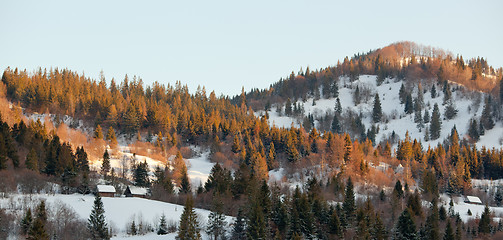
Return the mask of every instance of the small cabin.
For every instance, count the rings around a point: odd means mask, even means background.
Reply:
[[[465,201],[465,203],[473,204],[482,205],[482,202],[479,197],[473,196],[466,196]]]
[[[116,190],[114,186],[108,185],[97,185],[97,194],[101,197],[114,197]]]
[[[132,186],[127,186],[126,190],[124,191],[124,195],[127,197],[137,197],[146,198],[148,195],[148,190],[149,189],[140,187]]]

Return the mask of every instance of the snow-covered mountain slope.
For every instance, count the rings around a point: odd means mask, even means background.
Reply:
[[[413,139],[420,139],[423,143],[423,147],[434,146],[444,141],[451,133],[451,129],[455,126],[461,138],[467,135],[470,121],[473,117],[479,119],[483,111],[485,94],[478,92],[473,92],[451,83],[453,89],[459,87],[457,91],[452,91],[452,100],[459,113],[452,119],[446,119],[444,115],[447,104],[443,104],[444,94],[440,86],[436,86],[437,94],[435,98],[431,98],[431,84],[423,84],[423,95],[425,107],[431,116],[434,104],[438,104],[441,115],[442,122],[440,138],[434,140],[424,141],[425,131],[429,123],[425,124],[423,128],[418,128],[414,120],[414,114],[404,114],[404,104],[400,104],[399,93],[402,82],[394,79],[387,79],[378,87],[376,83],[376,75],[361,75],[358,80],[351,82],[346,77],[342,77],[339,82],[339,96],[343,112],[352,111],[363,116],[362,121],[368,130],[372,125],[372,112],[375,92],[379,94],[383,113],[389,121],[375,124],[379,129],[375,142],[379,142],[391,135],[393,131],[402,140],[407,131]],[[299,100],[292,104],[300,104],[304,110],[304,116],[313,115],[315,119],[325,116],[327,112],[333,113],[337,98],[322,99],[316,100],[313,106],[313,97],[305,101]],[[503,126],[499,121],[492,130],[485,130],[485,135],[481,136],[477,144],[478,147],[497,148],[503,147]],[[275,105],[268,112],[270,125],[287,128],[291,126],[300,127],[302,119],[279,114]],[[367,91],[367,97],[363,97],[359,104],[355,105],[353,98],[356,86]],[[417,96],[417,84],[410,86],[407,90],[412,92],[413,99]],[[263,115],[265,111],[256,111],[257,116]],[[319,122],[315,120],[315,127],[319,128]]]

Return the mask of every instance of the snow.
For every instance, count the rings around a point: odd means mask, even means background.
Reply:
[[[104,205],[105,214],[108,225],[113,227],[117,233],[118,237],[112,239],[174,239],[175,233],[162,236],[158,236],[155,234],[150,234],[143,236],[127,237],[125,233],[128,224],[134,219],[137,221],[141,220],[145,223],[152,225],[155,229],[162,214],[165,214],[167,222],[179,222],[184,206],[141,198],[113,198],[103,197],[102,201]],[[31,201],[31,207],[38,205],[38,200],[45,199],[47,208],[63,203],[72,208],[82,220],[87,221],[91,212],[94,202],[94,196],[90,195],[82,195],[78,194],[68,195],[56,194],[54,195],[40,194],[30,196],[26,195],[12,195],[11,198],[4,198],[0,199],[0,208],[16,211],[22,215],[22,204],[27,201]],[[206,224],[210,211],[202,209],[194,209],[199,218],[199,222],[203,228]],[[235,218],[227,216],[226,219],[227,223],[232,223]],[[202,235],[206,237],[205,234],[201,231]]]
[[[473,204],[464,202],[462,197],[453,197],[453,202],[454,204],[453,209],[454,213],[459,213],[461,219],[465,222],[471,219],[480,218],[480,217],[484,211],[485,205]],[[496,222],[503,214],[503,207],[497,207],[489,206],[490,211],[494,213],[495,218],[494,219]],[[448,211],[449,207],[450,197],[443,193],[440,198],[441,199],[441,203]],[[468,216],[468,209],[473,214]]]
[[[110,160],[110,164],[116,173],[120,175],[124,166],[129,167],[136,163],[145,161],[149,167],[149,173],[151,178],[154,178],[153,174],[157,166],[164,166],[166,165],[165,161],[151,158],[149,157],[131,153],[131,149],[129,146],[119,145],[117,153],[111,156]],[[187,173],[193,187],[193,189],[197,188],[200,184],[204,184],[207,180],[212,168],[214,164],[209,160],[210,152],[209,150],[202,150],[198,147],[191,147],[196,153],[196,157],[185,159],[188,170]],[[102,164],[102,159],[98,159],[100,160],[92,162],[92,168],[99,170]],[[175,156],[174,155],[167,157],[168,161],[172,161]]]
[[[148,191],[148,189],[146,188],[132,186],[128,186],[129,189],[132,195],[147,195]]]
[[[361,75],[358,80],[351,83],[347,77],[341,77],[339,83],[339,98],[344,111],[350,110],[358,113],[362,113],[363,118],[362,121],[368,130],[373,125],[371,115],[373,107],[374,96],[377,92],[380,97],[383,114],[389,118],[389,122],[376,124],[380,131],[376,136],[376,141],[380,141],[391,135],[393,130],[398,137],[404,139],[407,130],[411,137],[422,141],[424,148],[429,145],[433,147],[442,142],[450,135],[451,130],[455,125],[461,139],[467,135],[470,121],[473,118],[479,119],[482,113],[485,95],[479,92],[471,92],[463,93],[462,86],[451,82],[451,87],[459,87],[462,89],[452,92],[452,100],[458,112],[455,118],[451,119],[445,119],[444,114],[447,105],[443,105],[443,93],[440,86],[436,86],[438,97],[432,98],[430,93],[431,84],[423,84],[423,90],[428,90],[423,95],[425,106],[428,110],[431,118],[434,104],[438,104],[442,119],[440,139],[424,141],[425,132],[425,128],[419,129],[414,121],[414,114],[405,115],[404,110],[404,105],[399,103],[399,90],[403,81],[395,81],[395,79],[386,79],[382,85],[376,86],[376,75]],[[333,113],[336,102],[335,98],[315,100],[316,104],[313,107],[313,98],[308,98],[304,103],[300,100],[294,104],[300,104],[304,109],[304,115],[312,114],[316,118],[324,115],[328,112]],[[499,121],[492,130],[486,130],[485,135],[481,137],[477,145],[478,149],[484,146],[487,148],[499,148],[503,147],[503,126]],[[281,127],[289,128],[290,126],[299,127],[301,120],[291,117],[279,115],[276,110],[276,105],[269,112],[269,124]],[[363,99],[360,104],[355,105],[353,99],[353,95],[355,87],[359,86],[360,90],[365,89],[370,90],[370,97]],[[417,84],[412,91],[412,96],[417,97]],[[254,113],[259,116],[264,114],[264,111],[258,111]],[[315,127],[319,128],[318,122],[315,120]],[[478,105],[477,102],[477,96],[480,97]],[[424,113],[424,108],[422,112],[422,116]],[[428,122],[425,126],[429,126]]]
[[[97,185],[97,188],[98,192],[103,193],[115,193],[116,191],[115,187],[110,185]]]
[[[481,199],[475,196],[466,196],[467,200],[469,203],[482,204],[482,201],[480,200]]]

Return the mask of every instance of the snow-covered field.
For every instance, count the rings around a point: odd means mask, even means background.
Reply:
[[[479,205],[475,204],[465,203],[463,199],[459,197],[453,197],[453,201],[454,205],[453,208],[454,213],[459,213],[461,219],[465,222],[472,219],[480,218],[484,210],[485,205]],[[494,215],[494,220],[497,221],[503,217],[503,207],[495,207],[489,206],[490,210]],[[450,197],[444,194],[442,194],[440,198],[442,206],[443,204],[447,211],[449,208]],[[467,214],[469,209],[472,215]]]
[[[104,205],[106,220],[109,226],[113,228],[118,235],[112,239],[174,239],[177,233],[170,234],[163,236],[159,236],[154,233],[144,236],[129,237],[126,233],[127,225],[131,223],[133,219],[138,223],[141,219],[145,223],[149,224],[155,228],[158,224],[162,214],[165,214],[167,222],[178,222],[185,206],[140,198],[111,198],[103,197],[102,200]],[[23,203],[29,201],[28,205],[35,206],[39,199],[45,199],[47,208],[49,209],[54,206],[60,204],[64,204],[72,208],[81,219],[87,221],[93,207],[94,199],[94,195],[83,195],[79,194],[67,195],[56,194],[52,195],[43,194],[31,195],[31,201],[29,195],[14,195],[9,198],[0,199],[0,207],[11,211],[15,211],[19,214],[23,213],[22,209]],[[198,214],[201,226],[205,226],[209,215],[210,211],[201,209],[195,209],[196,214]],[[226,218],[227,223],[231,223],[235,220],[231,217]]]
[[[476,99],[466,96],[460,90],[452,92],[453,103],[458,111],[457,116],[451,120],[445,119],[444,114],[446,105],[442,105],[444,95],[440,86],[436,87],[438,97],[432,98],[430,92],[431,86],[423,86],[423,90],[428,90],[423,95],[426,108],[431,116],[434,104],[438,104],[442,119],[442,125],[440,138],[436,140],[424,141],[425,131],[424,127],[420,132],[414,120],[414,114],[405,115],[404,110],[404,105],[399,103],[399,92],[402,82],[400,81],[395,82],[394,79],[388,79],[381,85],[377,87],[375,75],[361,75],[358,80],[350,83],[348,79],[343,76],[339,82],[339,98],[344,111],[351,110],[355,112],[363,114],[363,122],[367,129],[371,127],[372,123],[371,116],[374,98],[375,93],[379,93],[383,114],[388,116],[389,122],[378,124],[380,130],[376,137],[376,141],[380,141],[386,137],[390,136],[393,131],[402,139],[403,139],[407,130],[412,138],[421,139],[423,143],[423,147],[431,146],[435,146],[443,141],[450,133],[453,126],[455,126],[461,138],[468,133],[469,122],[473,117],[480,118],[484,105],[484,94],[481,94],[478,105]],[[300,100],[294,104],[300,104],[304,109],[304,115],[312,114],[315,117],[323,116],[329,111],[333,113],[336,102],[335,98],[317,100],[313,107],[313,98],[309,98],[304,103]],[[503,147],[500,140],[503,138],[503,126],[498,122],[494,128],[490,130],[486,130],[485,135],[481,136],[477,145],[479,148],[486,145],[486,148],[499,148]],[[292,125],[296,127],[300,127],[300,120],[290,117],[278,114],[275,106],[268,112],[270,125],[288,128]],[[358,85],[360,89],[370,89],[370,95],[367,102],[363,98],[361,103],[355,106],[353,99],[354,88]],[[412,97],[417,97],[417,85],[412,91]],[[256,116],[263,115],[265,111],[256,111]],[[318,127],[318,122],[315,120],[315,126]],[[451,87],[456,86],[451,83]]]
[[[196,188],[201,184],[203,185],[207,180],[212,168],[214,164],[209,159],[210,151],[204,151],[197,147],[193,147],[194,152],[196,152],[196,156],[185,160],[188,170],[187,172],[194,190]],[[131,167],[133,163],[146,161],[150,169],[150,174],[153,178],[153,174],[157,166],[163,167],[165,166],[165,162],[145,156],[139,155],[135,155],[131,152],[130,147],[124,145],[120,145],[116,154],[111,156],[110,162],[112,167],[117,174],[121,173],[124,166]],[[102,159],[92,162],[92,168],[96,169],[100,169],[102,165]],[[170,161],[173,160],[175,156],[173,155],[166,158]]]

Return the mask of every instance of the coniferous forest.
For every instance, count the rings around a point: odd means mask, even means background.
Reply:
[[[129,231],[131,235],[154,231],[160,234],[177,231],[177,239],[200,239],[203,231],[213,239],[492,239],[502,238],[503,225],[494,220],[489,208],[477,219],[464,222],[460,216],[440,203],[441,195],[458,196],[479,194],[472,186],[472,179],[503,179],[503,150],[494,148],[478,147],[476,143],[483,131],[491,129],[502,120],[503,84],[502,70],[491,67],[484,58],[464,60],[442,50],[406,42],[401,42],[344,60],[335,66],[315,70],[305,69],[273,84],[267,89],[254,89],[237,96],[217,96],[201,87],[193,94],[179,81],[174,86],[155,83],[146,86],[140,77],[127,75],[121,80],[100,78],[95,80],[67,69],[38,69],[31,72],[9,67],[3,73],[0,89],[2,100],[11,106],[1,108],[0,139],[0,192],[5,195],[16,193],[31,194],[50,191],[44,183],[59,184],[61,194],[91,194],[100,179],[113,185],[128,184],[150,188],[152,199],[185,205],[179,224],[172,230],[162,218],[158,226],[139,228],[133,220]],[[356,115],[346,120],[338,111],[337,104],[324,129],[317,129],[307,115],[306,124],[296,127],[282,128],[270,125],[267,114],[257,116],[254,111],[270,109],[272,105],[285,106],[285,116],[302,115],[301,109],[291,102],[309,98],[338,98],[339,77],[347,77],[352,81],[364,74],[377,76],[377,85],[392,77],[407,85],[422,80],[429,91],[442,91],[449,96],[452,83],[486,94],[482,116],[471,121],[468,136],[460,136],[454,126],[446,140],[436,146],[422,146],[423,136],[397,136],[386,141],[375,141],[376,129],[362,127],[361,116]],[[29,239],[109,239],[110,235],[102,216],[104,212],[101,198],[97,197],[88,222],[73,218],[62,228],[54,218],[48,219],[43,200],[37,207],[27,208],[22,218],[0,208],[0,239],[14,232]],[[165,164],[151,173],[145,160],[130,166],[130,177],[111,168],[109,160],[120,139],[144,144],[162,157]],[[440,113],[436,104],[430,117],[422,113],[419,101],[402,85],[400,96],[406,114],[416,114],[417,122],[430,122],[426,137],[437,139],[444,118],[453,118],[458,112],[454,107]],[[210,149],[210,160],[215,163],[207,180],[198,187],[191,186],[183,159],[189,157],[191,145]],[[84,128],[76,121],[68,123],[68,128],[80,130],[87,138],[82,145],[59,135],[58,127],[65,124],[65,116],[83,121]],[[297,176],[301,181],[292,187],[270,182],[269,171],[283,168],[287,176]],[[372,122],[379,123],[383,118],[381,101],[377,93],[373,98]],[[199,222],[193,208],[209,209],[211,213],[207,223]],[[485,205],[499,206],[503,197],[500,191],[483,200]],[[51,114],[53,123],[24,117],[24,114]],[[103,161],[99,169],[90,168],[90,161]],[[224,216],[235,216],[235,222],[226,222]],[[383,170],[373,167],[382,164],[390,167]],[[404,167],[403,173],[393,170],[399,165]],[[343,126],[345,122],[352,122],[351,127]]]

